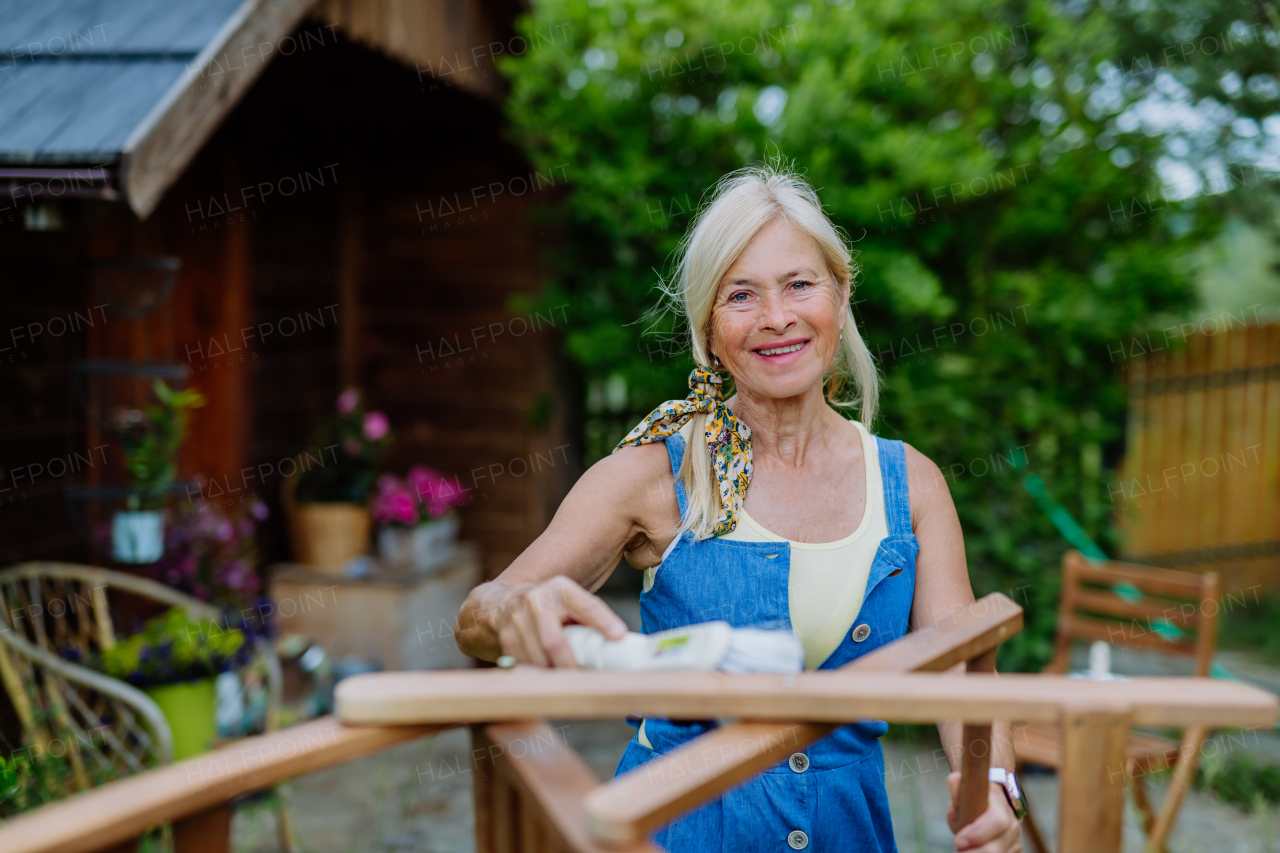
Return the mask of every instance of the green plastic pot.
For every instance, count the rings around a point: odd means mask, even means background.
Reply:
[[[175,762],[209,751],[216,734],[215,711],[216,705],[215,678],[153,687],[145,691],[160,708],[169,724],[173,736]]]

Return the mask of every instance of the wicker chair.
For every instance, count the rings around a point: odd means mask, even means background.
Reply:
[[[220,619],[218,608],[153,581],[105,569],[65,563],[30,562],[0,572],[0,678],[21,723],[26,743],[55,755],[58,742],[70,767],[72,792],[174,761],[171,727],[154,701],[139,689],[68,658],[89,660],[117,643],[111,608],[111,593],[125,593],[183,609],[193,619]],[[268,641],[256,638],[253,662],[265,667],[268,698],[265,730],[272,732],[278,725],[282,678],[279,661]]]

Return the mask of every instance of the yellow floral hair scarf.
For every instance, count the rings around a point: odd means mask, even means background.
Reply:
[[[707,414],[704,436],[713,461],[713,466],[719,489],[721,512],[713,529],[713,535],[722,536],[734,530],[752,477],[752,431],[728,409],[723,400],[723,381],[717,373],[698,366],[689,376],[690,395],[682,400],[671,400],[663,403],[637,425],[617,446],[641,445],[663,440],[675,433],[697,413]]]

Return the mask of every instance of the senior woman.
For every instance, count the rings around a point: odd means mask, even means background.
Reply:
[[[576,483],[545,532],[495,580],[475,588],[459,613],[457,639],[464,652],[489,661],[503,654],[540,666],[575,666],[561,626],[580,622],[617,639],[627,627],[593,592],[623,557],[645,573],[640,609],[645,633],[722,618],[735,626],[792,628],[805,648],[805,669],[833,669],[973,602],[958,516],[937,466],[909,445],[871,435],[878,390],[877,372],[850,310],[851,254],[809,185],[787,170],[766,166],[727,175],[689,233],[669,293],[687,320],[695,362],[688,399],[664,403]],[[846,725],[805,750],[806,760],[783,762],[656,832],[654,842],[671,851],[895,851],[879,741],[885,722]],[[1019,825],[1001,784],[992,782],[988,811],[967,827],[956,826],[957,773],[952,773],[950,821],[958,850],[1004,853],[1021,850]],[[641,722],[617,769],[623,773],[689,741],[715,724],[648,718]],[[998,727],[992,765],[1013,770],[1012,751],[1006,726]],[[949,761],[962,753],[960,724],[941,722],[938,727]],[[732,378],[734,395],[724,400],[722,372]],[[860,422],[841,414],[857,407]]]

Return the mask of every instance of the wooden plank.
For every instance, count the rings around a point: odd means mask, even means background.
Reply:
[[[440,726],[348,727],[329,716],[263,736],[247,738],[218,751],[115,782],[20,815],[0,825],[0,849],[8,853],[93,853],[139,836],[150,827],[196,815],[240,795],[269,787],[286,779],[342,763],[438,731]]]
[[[212,39],[121,147],[120,182],[131,207],[140,219],[146,219],[218,126],[258,78],[258,74],[208,73],[224,56],[238,56],[242,49],[255,56],[260,43],[274,43],[294,30],[315,0],[253,0],[244,4],[221,29],[219,38]],[[264,67],[276,55],[273,50],[262,63]]]
[[[1128,399],[1128,413],[1126,429],[1126,452],[1121,465],[1120,498],[1121,525],[1124,535],[1124,553],[1141,553],[1145,542],[1143,518],[1133,496],[1132,484],[1140,480],[1145,470],[1148,435],[1146,411],[1149,398],[1144,395],[1134,395],[1131,389],[1142,385],[1146,378],[1146,367],[1143,361],[1136,359],[1125,363],[1121,368],[1127,371]]]
[[[494,801],[498,784],[493,762],[486,760],[484,764],[473,767],[473,790],[474,834],[476,853],[494,853],[497,849],[494,839],[495,818],[494,811]],[[470,727],[472,754],[489,755],[492,742],[485,733],[485,726],[474,725]]]
[[[505,763],[494,763],[495,778],[494,795],[491,811],[494,822],[492,832],[493,853],[521,853],[516,823],[516,812],[517,806],[512,769]]]
[[[585,805],[593,835],[608,844],[625,844],[641,839],[651,831],[827,735],[836,727],[828,724],[798,723],[746,722],[718,728],[599,787],[587,796]]]
[[[988,650],[1018,633],[1023,625],[1022,608],[1002,593],[992,593],[918,631],[913,632],[862,657],[841,669],[862,672],[943,672]]]
[[[1257,496],[1263,515],[1260,530],[1260,539],[1269,540],[1280,538],[1280,379],[1273,379],[1265,383],[1266,390],[1264,431],[1262,439],[1263,489]],[[1267,363],[1280,363],[1280,324],[1267,326]],[[1263,575],[1260,581],[1270,589],[1274,589],[1278,579],[1275,572],[1275,561],[1271,559],[1270,571]],[[1233,591],[1237,588],[1231,578],[1223,578],[1224,589]]]
[[[1226,389],[1220,386],[1205,388],[1205,428],[1201,459],[1218,457],[1224,449],[1224,423],[1227,419],[1226,406]],[[1202,545],[1222,545],[1223,509],[1219,491],[1221,478],[1200,477],[1201,489],[1201,503],[1199,517],[1200,536]],[[1228,366],[1228,340],[1223,333],[1208,336],[1209,354],[1208,370],[1217,373],[1224,372]]]
[[[1103,592],[1087,589],[1081,589],[1076,594],[1074,600],[1075,610],[1108,615],[1121,618],[1149,620],[1166,620],[1176,625],[1183,626],[1190,625],[1197,621],[1195,613],[1188,615],[1182,607],[1185,602],[1172,601],[1167,599],[1155,600],[1148,598],[1138,602],[1128,602],[1112,592]]]
[[[557,837],[551,848],[566,849],[575,853],[598,853],[606,849],[593,840],[588,830],[588,819],[585,803],[588,795],[599,787],[599,779],[578,754],[546,722],[525,722],[485,726],[486,739],[500,750],[495,757],[509,768],[517,785],[522,842],[530,842],[523,850],[540,850],[548,846],[542,835],[548,828]],[[658,849],[641,837],[627,844],[606,848],[636,853],[661,853]]]
[[[1151,400],[1160,416],[1151,424],[1155,431],[1151,441],[1158,454],[1152,460],[1153,464],[1147,472],[1153,484],[1146,509],[1151,536],[1157,549],[1169,548],[1176,525],[1176,513],[1179,500],[1177,479],[1170,480],[1167,476],[1171,468],[1176,472],[1183,453],[1183,417],[1182,394],[1161,394]],[[1170,378],[1179,372],[1179,365],[1161,356],[1157,358],[1160,378]]]
[[[174,826],[174,843],[175,853],[229,853],[232,811],[229,803],[225,802],[179,821]]]
[[[1093,641],[1098,641],[1179,655],[1195,655],[1196,647],[1193,643],[1169,641],[1160,636],[1151,622],[1142,623],[1132,619],[1129,623],[1089,619],[1074,615],[1067,624],[1066,629],[1072,638]]]
[[[962,743],[964,750],[961,761],[961,773],[959,797],[959,813],[961,826],[966,826],[970,824],[986,811],[989,797],[989,774],[992,746],[992,722],[966,723],[962,729]],[[967,662],[966,667],[968,673],[994,673],[996,666],[996,649],[991,649]]]
[[[1208,677],[1212,664],[1217,642],[1217,629],[1220,607],[1220,578],[1217,572],[1207,572],[1204,577],[1204,590],[1203,601],[1197,609],[1199,616],[1197,631],[1194,673],[1200,677]],[[1214,607],[1207,606],[1210,601],[1214,602]]]
[[[1057,721],[1061,704],[1074,698],[1104,700],[1132,706],[1135,725],[1180,727],[1202,724],[1218,727],[1244,727],[1274,723],[1277,718],[1277,696],[1242,683],[1188,678],[1134,678],[1124,682],[1099,683],[1046,675],[1002,674],[941,675],[823,671],[791,675],[682,672],[606,672],[519,666],[507,671],[484,670],[365,674],[345,679],[335,690],[339,716],[353,726],[524,720],[532,718],[597,719],[636,715],[701,720],[732,716],[764,720],[797,720],[842,723],[865,718],[915,722],[949,719],[980,723],[994,720]]]
[[[828,734],[834,727],[830,724],[750,722],[720,727],[626,775],[621,776],[591,795],[587,807],[595,837],[616,843],[642,839],[647,832]],[[1002,593],[994,593],[924,628],[866,655],[843,667],[843,671],[874,672],[917,671],[942,671],[981,652],[991,649],[1021,629],[1022,609]]]
[[[1131,724],[1123,706],[1114,704],[1081,704],[1068,707],[1063,718],[1063,754],[1058,776],[1060,788],[1059,829],[1058,853],[1117,853],[1121,851],[1126,773],[1125,749]]]
[[[1208,470],[1218,472],[1208,478],[1213,482],[1222,513],[1219,544],[1232,544],[1246,541],[1248,513],[1255,497],[1244,490],[1238,473],[1230,469],[1229,455],[1243,457],[1245,441],[1247,391],[1252,382],[1229,385],[1224,392],[1223,430],[1222,445],[1214,460],[1217,464]],[[1248,367],[1248,327],[1230,328],[1224,332],[1228,370],[1240,370]],[[1247,476],[1248,465],[1243,470]]]
[[[1165,547],[1172,549],[1179,547],[1191,549],[1206,544],[1202,537],[1201,518],[1205,494],[1197,478],[1188,483],[1180,501],[1182,529],[1177,542],[1154,545],[1153,552]],[[1184,445],[1188,459],[1198,461],[1204,457],[1206,420],[1209,416],[1206,407],[1206,390],[1202,387],[1187,390],[1184,394],[1187,400]],[[1188,375],[1206,373],[1209,369],[1209,340],[1200,334],[1188,337],[1186,353]]]
[[[1145,594],[1177,598],[1194,601],[1199,600],[1200,590],[1199,575],[1189,572],[1110,561],[1099,565],[1091,563],[1082,556],[1071,558],[1077,561],[1079,575],[1082,581],[1101,584],[1112,585],[1119,581],[1125,581],[1132,584]]]

